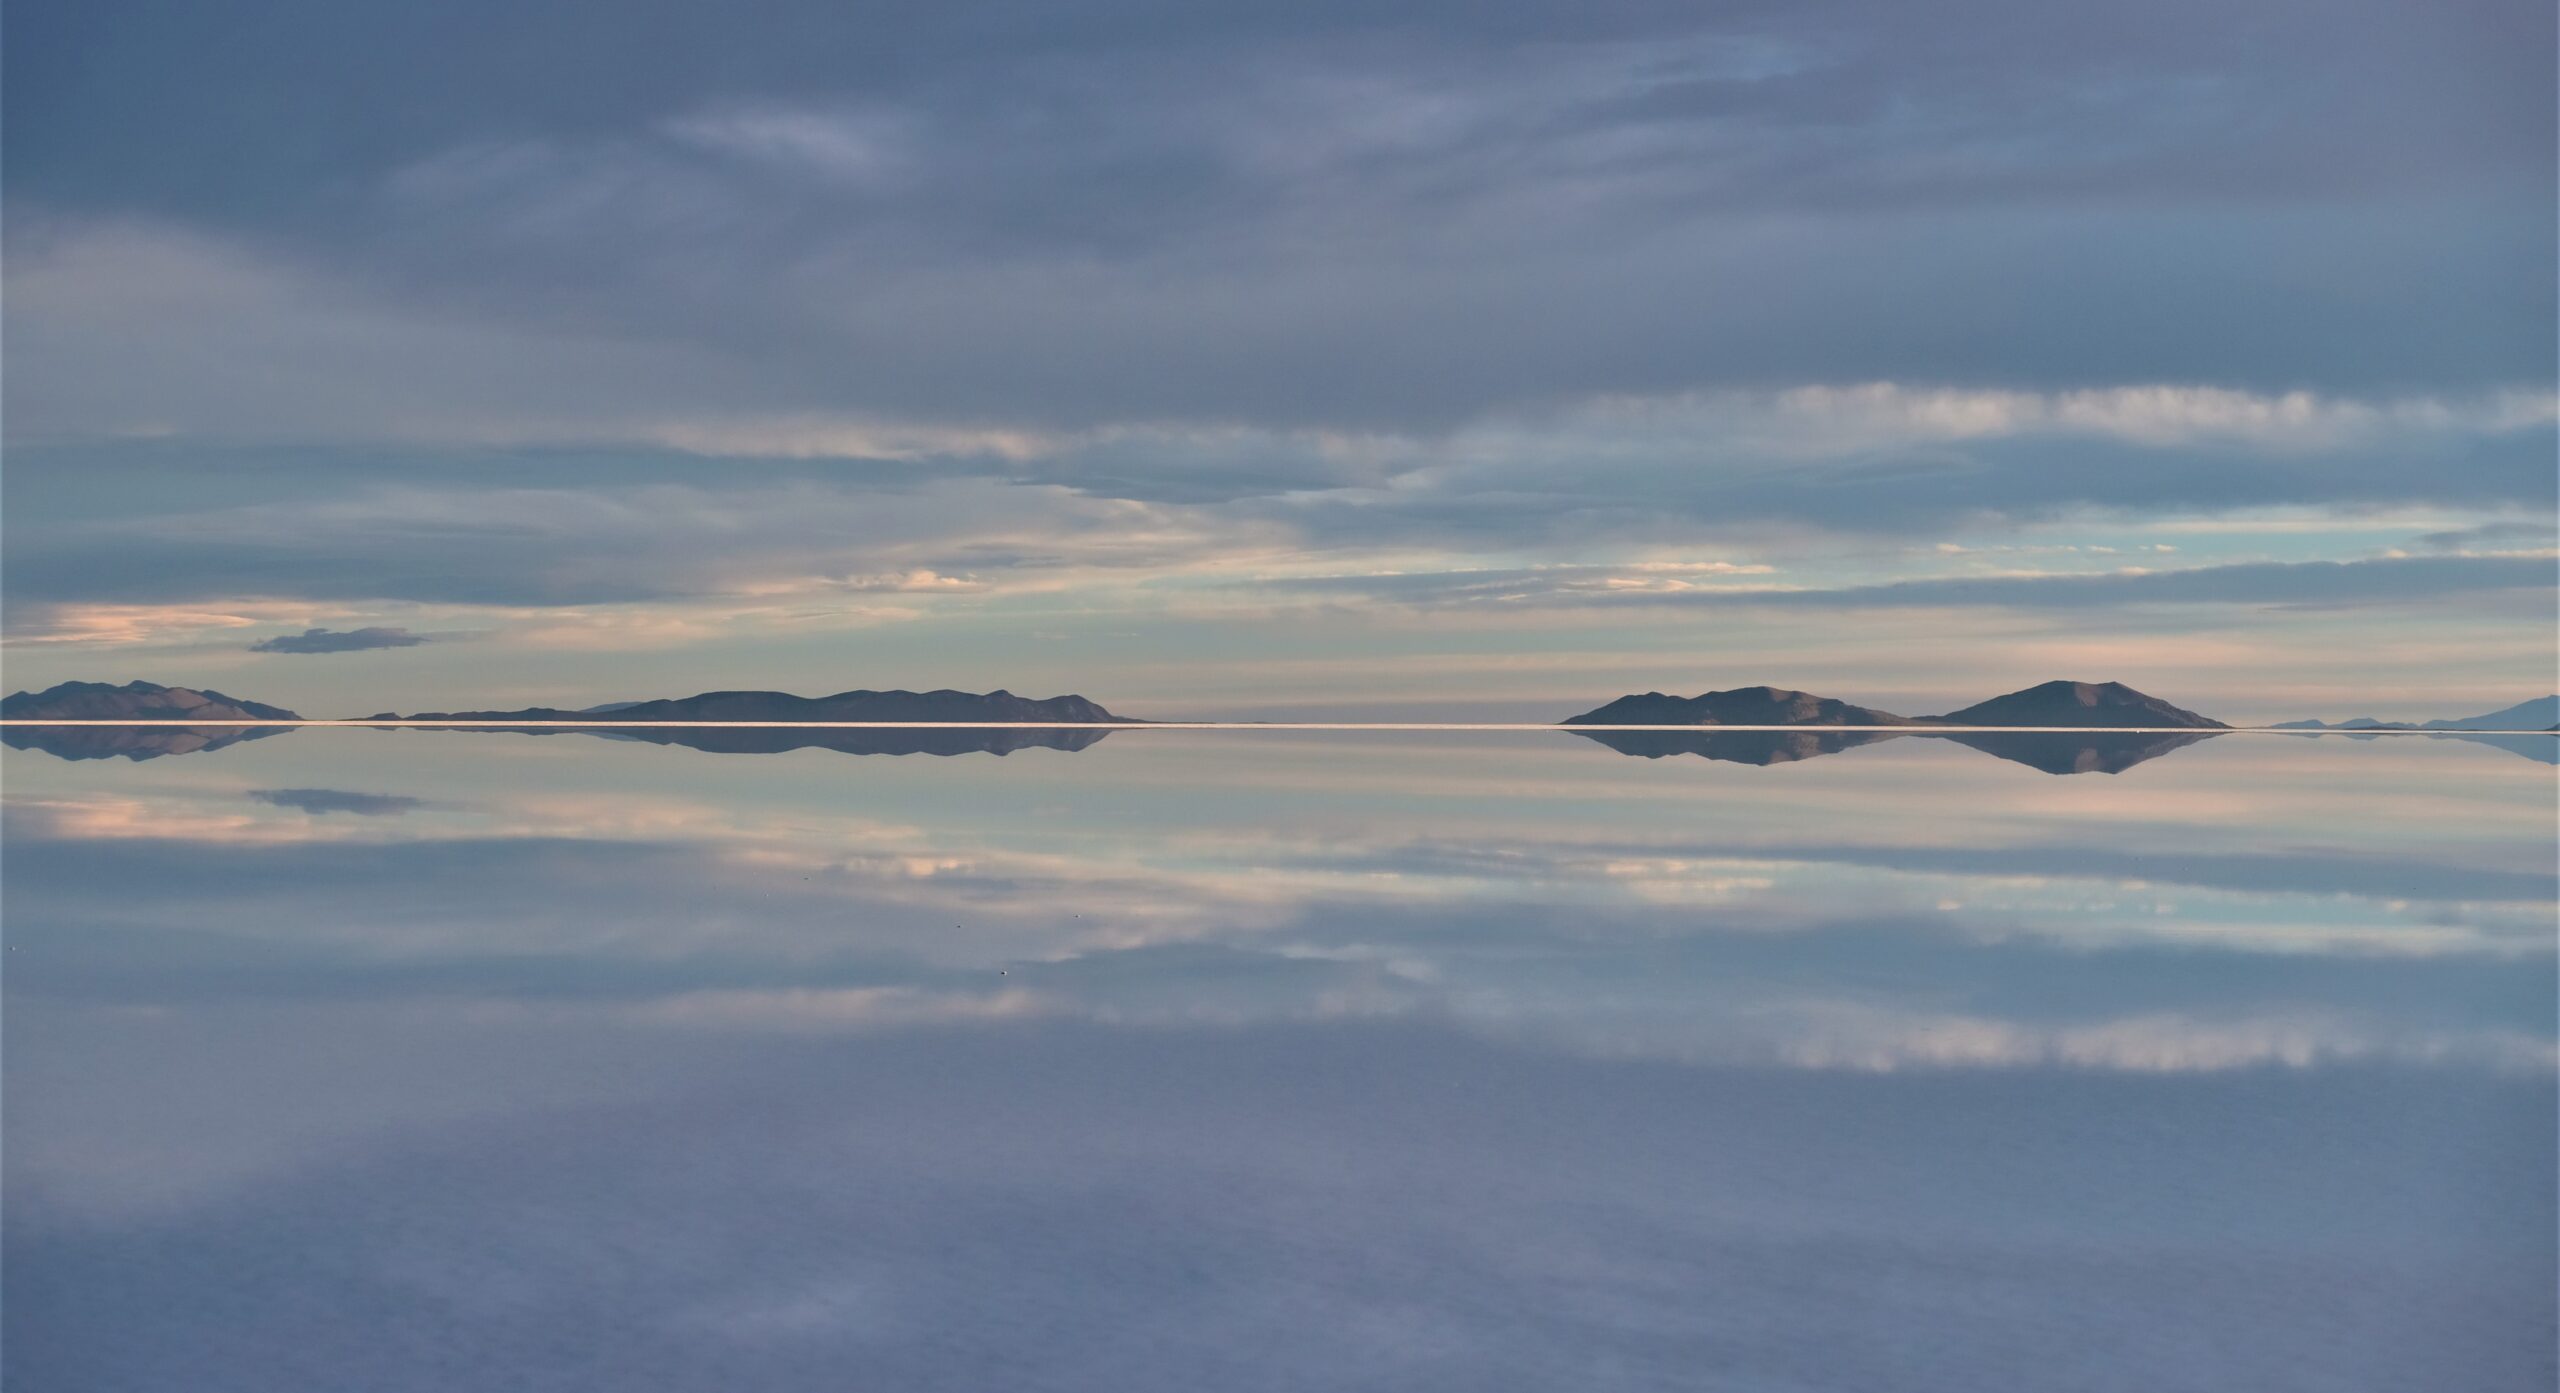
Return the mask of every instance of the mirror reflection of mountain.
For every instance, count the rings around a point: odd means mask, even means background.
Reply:
[[[68,760],[124,758],[135,762],[166,756],[216,751],[247,741],[290,733],[291,727],[207,727],[171,723],[156,725],[120,725],[49,727],[10,726],[0,730],[0,742],[13,748],[35,750]]]
[[[2440,730],[2431,731],[2377,724],[2319,727],[2306,723],[2294,723],[2285,729],[2302,731],[2306,737],[2357,742],[2374,742],[2392,733],[2425,735],[2428,739],[2456,741],[2495,748],[2539,763],[2560,764],[2560,732],[2512,734],[2490,734]]]
[[[2275,729],[2343,733],[2350,738],[2373,738],[2379,732],[2428,732],[2447,738],[2490,746],[2542,763],[2560,764],[2560,713],[2560,694],[2532,699],[2480,715],[2413,722],[2388,722],[2369,716],[2333,723],[2322,720],[2303,720],[2281,723]],[[2482,732],[2529,732],[2503,734]]]
[[[1760,766],[1797,762],[1891,740],[1946,740],[2051,774],[2115,773],[2210,738],[2212,733],[1994,732],[1956,734],[1874,731],[1612,731],[1577,729],[1573,732],[1622,754],[1652,759],[1681,755]]]
[[[204,689],[173,687],[137,680],[120,685],[69,680],[39,692],[19,691],[0,701],[0,720],[90,720],[124,724],[48,727],[10,726],[0,730],[0,741],[13,748],[37,750],[68,760],[123,758],[138,761],[169,755],[207,752],[285,732],[285,728],[181,724],[186,721],[300,720],[293,711]]]
[[[2213,737],[2208,731],[2194,734],[2057,732],[2051,733],[1988,732],[1934,736],[2051,774],[2116,773]]]
[[[944,689],[927,692],[855,690],[811,699],[776,691],[712,691],[685,698],[623,702],[577,710],[540,707],[519,709],[416,713],[405,718],[386,711],[368,720],[572,722],[603,718],[619,721],[743,722],[971,722],[1042,724],[1134,723],[1079,695],[1027,699],[1002,690],[981,694]]]
[[[1080,695],[1026,699],[1002,690],[983,694],[943,690],[927,692],[858,690],[813,699],[769,691],[718,691],[679,699],[613,703],[574,711],[551,708],[424,713],[404,718],[385,714],[374,719],[504,721],[572,723],[582,720],[711,722],[698,726],[564,728],[567,732],[731,754],[765,754],[812,748],[861,755],[1008,753],[1024,749],[1083,750],[1111,732],[1079,726],[1126,720]],[[1026,724],[999,727],[891,729],[758,726],[753,722],[796,721],[1071,723],[1059,729]],[[472,728],[535,734],[565,733],[561,725]]]
[[[1989,699],[1942,716],[1915,718],[1797,690],[1761,686],[1707,692],[1691,699],[1652,692],[1619,698],[1563,722],[1568,725],[1821,726],[1876,726],[1931,725],[2223,729],[2225,724],[2116,682],[2092,683],[2056,680]]]
[[[1653,758],[1684,754],[1722,761],[1759,765],[1797,762],[1904,735],[1894,730],[1771,731],[1715,729],[1720,726],[1893,727],[1920,724],[2077,727],[2166,727],[2172,730],[2123,733],[2075,730],[1935,734],[1911,731],[1913,738],[1942,738],[2052,774],[2117,773],[2201,739],[2224,724],[2118,683],[2050,682],[1965,707],[1948,715],[1918,719],[1800,691],[1763,686],[1708,692],[1689,699],[1655,692],[1623,697],[1564,722],[1580,733],[1622,754]],[[1613,725],[1689,725],[1698,731],[1605,731],[1580,728]]]
[[[957,755],[975,753],[1002,755],[1023,749],[1086,750],[1113,732],[1104,729],[1039,727],[918,729],[715,727],[564,730],[556,728],[474,727],[470,730],[536,734],[580,734],[627,741],[676,746],[717,754],[768,754],[818,748],[853,755]]]
[[[2545,764],[2560,764],[2560,732],[2541,734],[2502,735],[2486,734],[2457,734],[2441,735],[2433,738],[2448,739],[2489,746]]]
[[[1576,729],[1574,733],[1625,755],[1654,759],[1683,755],[1760,766],[1797,762],[1899,737],[1895,733],[1858,731],[1821,732],[1749,731],[1619,731]]]

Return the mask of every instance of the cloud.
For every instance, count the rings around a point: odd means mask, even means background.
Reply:
[[[2347,510],[2394,503],[2481,510],[2551,507],[2554,400],[2547,391],[2360,399],[2145,387],[2074,393],[1936,391],[1885,384],[1594,398],[1431,435],[1148,426],[1019,438],[954,454],[833,459],[827,427],[782,423],[730,440],[705,425],[694,449],[784,450],[713,470],[697,455],[666,451],[385,447],[359,452],[217,452],[256,466],[208,474],[202,449],[151,442],[25,448],[12,459],[11,504],[20,517],[59,514],[59,524],[13,536],[6,560],[13,637],[129,631],[155,609],[250,614],[283,600],[561,607],[704,596],[989,595],[1098,577],[1229,577],[1286,557],[1415,572],[1471,555],[1594,550],[1699,551],[1746,574],[1795,540],[1823,536],[1924,538],[2032,521],[2278,506]],[[96,494],[100,469],[125,482],[111,497]],[[1648,584],[1669,591],[1698,579],[1655,575]]]
[[[424,800],[413,797],[316,788],[250,790],[248,796],[254,800],[276,806],[291,808],[315,815],[345,813],[361,816],[400,816],[424,806]]]
[[[2549,556],[2517,557],[2403,557],[2352,561],[2258,562],[2162,570],[1950,576],[1841,587],[1799,587],[1765,581],[1723,579],[1753,568],[1666,575],[1640,565],[1547,567],[1512,570],[1277,578],[1260,583],[1279,590],[1360,597],[1384,603],[1425,607],[1671,606],[1875,609],[1972,607],[2073,610],[2152,604],[2343,605],[2412,603],[2495,591],[2547,596],[2555,580],[2555,561]]]
[[[549,609],[708,597],[791,611],[869,609],[1114,575],[1134,577],[1191,566],[1230,567],[1287,553],[1294,535],[1284,523],[975,477],[898,481],[830,476],[822,466],[648,478],[648,471],[564,462],[557,478],[532,488],[499,462],[482,460],[437,483],[385,482],[364,471],[270,480],[271,494],[93,518],[13,540],[5,559],[14,622],[42,632],[72,627],[62,603],[143,605],[176,596],[281,597]],[[628,623],[671,621],[682,616],[633,613]]]
[[[272,637],[250,645],[250,651],[287,654],[326,654],[418,646],[429,641],[428,637],[397,627],[370,627],[341,631],[314,627],[299,634]]]
[[[305,615],[310,607],[302,602],[252,602],[212,608],[196,605],[74,601],[12,606],[9,643],[134,644],[197,637]]]
[[[2262,509],[2440,511],[2404,536],[2188,560],[2333,560],[2554,506],[2551,14],[2522,0],[2459,7],[2171,2],[2142,20],[1988,0],[1926,14],[1879,0],[1792,7],[1433,5],[1389,19],[1336,3],[1272,13],[1109,0],[1064,16],[991,0],[857,20],[818,0],[780,0],[757,25],[720,24],[652,0],[628,23],[592,0],[537,14],[476,0],[389,33],[299,0],[117,24],[70,0],[30,0],[7,52],[8,617],[9,640],[180,644],[225,624],[462,623],[627,649],[785,626],[999,612],[1046,593],[1097,617],[1304,600],[1216,587],[1243,573],[1584,571],[1523,577],[1529,595],[1610,588],[1690,605],[1708,577],[1641,575],[1612,562],[1700,557],[1772,571],[1725,578],[1814,593],[1937,579],[1876,559],[1897,546]],[[560,84],[602,25],[629,36],[606,82]],[[2066,583],[2076,603],[2203,582]]]
[[[564,411],[632,424],[842,413],[904,429],[1096,429],[1140,423],[1424,431],[1565,396],[1874,381],[2057,392],[2165,381],[2268,396],[2472,392],[2551,379],[2549,13],[2515,0],[2459,8],[2280,6],[2274,15],[2178,0],[2147,25],[1988,0],[1927,16],[1874,0],[1802,10],[1504,4],[1383,18],[1330,4],[1286,19],[1209,6],[1176,22],[1135,4],[1028,18],[1007,2],[859,21],[813,0],[785,0],[764,24],[716,26],[655,6],[605,84],[536,79],[582,62],[604,11],[491,9],[404,40],[438,57],[433,85],[387,59],[401,44],[289,0],[250,2],[216,32],[195,16],[130,27],[38,0],[10,57],[12,432],[91,435],[193,421],[261,438],[346,439],[325,426],[531,430]],[[79,52],[84,79],[51,75],[57,52]]]
[[[2560,526],[2548,521],[2513,519],[2490,522],[2471,527],[2427,533],[2417,538],[2419,544],[2436,550],[2459,552],[2502,550],[2550,549],[2560,542]]]
[[[2342,605],[2415,602],[2455,595],[2515,591],[2540,594],[2547,605],[2556,570],[2550,558],[2429,558],[2250,563],[2154,571],[2124,571],[2100,574],[1970,577],[1918,580],[1827,590],[1769,591],[1748,598],[1748,602],[1777,605],[1857,607],[1920,607],[1986,605],[2022,608],[2072,609],[2137,604]]]

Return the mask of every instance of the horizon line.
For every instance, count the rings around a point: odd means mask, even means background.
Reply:
[[[1123,721],[1119,722],[657,721],[536,721],[468,719],[214,719],[0,718],[0,727],[299,727],[497,729],[984,729],[1017,730],[1265,730],[1355,731],[1517,731],[1715,733],[2081,734],[2482,735],[2560,735],[2551,729],[2507,730],[2245,726],[1995,726],[1973,725],[1688,724],[1684,725],[1456,722]]]

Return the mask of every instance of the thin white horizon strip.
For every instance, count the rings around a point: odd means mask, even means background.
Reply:
[[[1663,725],[1518,723],[1125,722],[1105,723],[1039,722],[566,721],[354,719],[240,720],[165,718],[142,720],[86,719],[0,719],[0,727],[290,727],[553,729],[677,728],[702,729],[1295,730],[1332,731],[1509,731],[1733,733],[1812,732],[2091,734],[2474,735],[2560,735],[2552,730],[2311,729],[2267,727],[2084,727],[1941,725]]]

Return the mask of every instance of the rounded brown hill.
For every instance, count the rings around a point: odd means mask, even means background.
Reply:
[[[1953,725],[2224,729],[2225,724],[2116,682],[2088,683],[2057,680],[1994,698],[1929,720]]]
[[[1875,726],[1912,724],[1910,718],[1797,690],[1758,686],[1681,697],[1655,692],[1622,697],[1592,711],[1568,718],[1565,724],[1614,725],[1802,725]]]
[[[179,721],[295,720],[299,717],[292,710],[235,698],[216,691],[164,686],[139,680],[119,685],[70,680],[40,692],[17,692],[0,701],[0,720]]]

